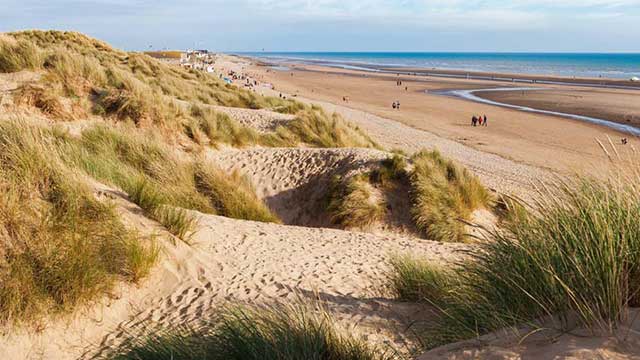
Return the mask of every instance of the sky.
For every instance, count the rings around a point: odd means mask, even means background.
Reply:
[[[27,29],[51,29],[80,31],[127,50],[204,48],[217,51],[373,51],[419,51],[582,52],[640,52],[640,0],[327,0],[54,0],[0,0],[0,32]]]

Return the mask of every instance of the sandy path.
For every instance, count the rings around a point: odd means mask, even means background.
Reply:
[[[447,244],[396,237],[382,237],[368,234],[326,229],[314,229],[236,220],[215,216],[200,215],[199,229],[193,238],[198,258],[184,264],[192,275],[171,280],[174,286],[166,296],[156,298],[147,308],[129,320],[118,325],[118,330],[102,341],[103,346],[109,347],[117,343],[126,334],[174,324],[198,321],[216,306],[229,303],[267,303],[277,300],[294,301],[299,298],[310,300],[317,296],[326,302],[327,307],[345,327],[357,326],[363,337],[372,342],[390,341],[401,348],[407,345],[407,338],[398,330],[410,320],[403,314],[411,314],[404,305],[379,296],[381,281],[387,268],[385,264],[389,254],[409,252],[422,255],[437,261],[456,260],[455,250],[465,249],[465,245]]]

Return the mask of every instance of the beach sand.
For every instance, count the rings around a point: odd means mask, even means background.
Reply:
[[[242,65],[244,71],[263,81],[275,84],[277,91],[320,102],[362,111],[455,141],[486,153],[492,153],[517,162],[561,172],[587,171],[596,175],[608,166],[608,161],[596,139],[606,142],[608,137],[623,150],[620,139],[629,135],[605,127],[571,119],[525,112],[436,94],[431,92],[452,89],[480,89],[513,86],[511,82],[504,82],[458,79],[429,78],[338,69],[309,65],[293,65],[290,71],[277,71],[245,61]],[[595,116],[606,116],[612,119],[624,119],[635,112],[640,102],[640,92],[612,89],[595,89],[580,87],[563,86],[559,89],[535,96],[543,96],[544,108],[559,111],[571,110],[563,99],[579,92],[583,98],[579,104],[581,114]],[[474,115],[488,115],[489,127],[472,127],[469,120]],[[401,110],[393,110],[390,104],[395,101],[401,101]],[[396,86],[396,79],[402,79],[402,86]],[[636,139],[631,139],[630,144],[638,146]],[[349,103],[342,100],[345,96],[349,98]]]

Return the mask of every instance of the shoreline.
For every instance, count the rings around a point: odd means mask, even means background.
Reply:
[[[534,84],[547,85],[578,86],[596,88],[632,90],[640,90],[640,83],[625,79],[609,78],[576,77],[539,74],[491,72],[457,69],[428,68],[414,67],[401,67],[382,65],[352,63],[348,62],[336,62],[313,60],[297,60],[293,59],[280,61],[271,61],[267,59],[243,55],[230,55],[250,60],[261,66],[277,67],[282,66],[311,65],[346,70],[353,70],[373,73],[431,77],[436,77],[471,80],[479,80],[501,82],[510,82],[516,84]]]

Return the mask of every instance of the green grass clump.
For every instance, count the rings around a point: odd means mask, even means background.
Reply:
[[[197,224],[197,219],[191,214],[187,210],[164,205],[160,205],[153,210],[153,217],[165,227],[169,232],[188,243],[189,241],[189,233],[195,229]]]
[[[79,175],[64,164],[47,130],[27,125],[24,121],[4,120],[0,124],[0,190],[3,194],[0,200],[0,270],[0,322],[28,321],[46,313],[62,312],[92,301],[110,292],[116,280],[136,282],[148,273],[158,254],[153,244],[145,245],[137,234],[126,229],[110,204],[98,201]]]
[[[191,114],[195,119],[195,126],[192,125],[187,127],[187,135],[192,139],[196,140],[197,131],[200,131],[207,136],[211,145],[215,147],[221,144],[228,144],[237,147],[244,147],[250,145],[254,145],[260,142],[260,135],[252,129],[241,125],[227,115],[223,113],[216,112],[208,108],[197,106],[192,106],[191,110]]]
[[[437,304],[441,304],[446,297],[448,292],[453,286],[453,273],[448,271],[443,267],[410,255],[393,255],[390,261],[391,269],[387,275],[388,287],[398,300],[413,302],[429,302]]]
[[[334,178],[329,195],[329,202],[327,210],[331,216],[331,221],[335,224],[348,228],[364,228],[382,220],[386,212],[384,201],[381,199],[376,199],[372,193],[373,188],[369,182],[369,178],[368,174],[361,174],[344,179],[341,177]]]
[[[317,107],[312,107],[298,113],[295,119],[277,128],[274,135],[266,138],[262,141],[266,144],[274,146],[284,146],[281,144],[295,144],[302,143],[310,146],[331,148],[332,147],[349,147],[378,148],[377,144],[358,128],[343,120],[338,114],[328,115],[321,109]]]
[[[378,184],[384,188],[395,187],[398,183],[407,181],[407,175],[408,175],[406,170],[407,166],[406,156],[399,154],[393,154],[391,157],[383,160],[380,167],[378,167],[372,171],[370,177],[372,182]]]
[[[249,182],[237,172],[234,172],[229,175],[211,165],[201,162],[196,165],[194,176],[196,188],[199,192],[207,197],[218,215],[234,218],[266,222],[272,222],[279,223],[280,219],[257,197],[253,188]]]
[[[472,212],[477,208],[485,206],[489,203],[490,197],[487,191],[476,177],[464,168],[443,157],[436,151],[423,151],[411,156],[414,168],[410,176],[412,190],[413,206],[412,213],[414,221],[418,229],[424,232],[427,237],[434,240],[459,242],[465,239],[464,223],[459,220],[468,220]]]
[[[626,317],[628,308],[638,306],[640,302],[640,224],[636,221],[640,205],[640,196],[635,182],[630,180],[601,182],[589,178],[561,183],[540,191],[534,210],[521,214],[516,221],[505,221],[501,229],[490,232],[490,239],[469,253],[469,260],[451,270],[455,280],[444,297],[427,298],[437,305],[442,314],[437,324],[425,334],[426,343],[431,347],[473,337],[499,329],[524,325],[552,327],[562,330],[570,330],[572,326],[582,326],[597,332],[612,332]]]
[[[132,339],[113,359],[164,359],[178,360],[182,359],[241,360],[305,360],[309,359],[326,360],[378,360],[393,359],[397,357],[385,353],[346,333],[341,333],[334,325],[335,320],[325,313],[313,313],[301,306],[277,306],[273,307],[237,307],[226,310],[212,319],[194,327],[164,331],[141,339]]]

